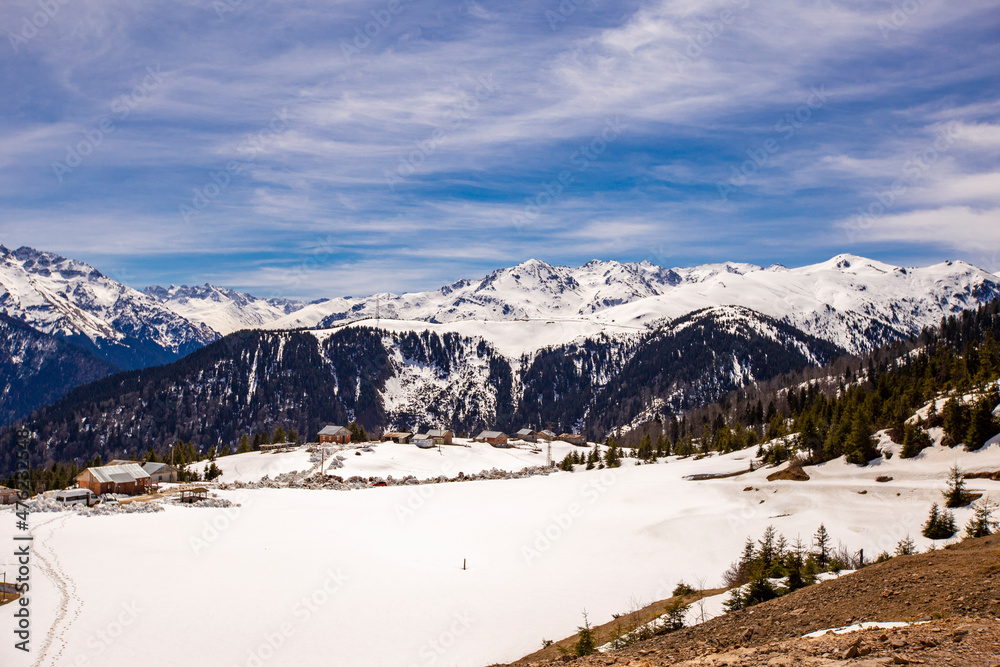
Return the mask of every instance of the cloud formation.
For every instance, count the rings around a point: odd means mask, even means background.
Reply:
[[[0,7],[6,37],[0,79],[7,94],[0,102],[0,242],[58,251],[103,266],[121,266],[130,283],[203,282],[299,297],[427,288],[536,256],[554,263],[579,263],[595,257],[683,264],[727,259],[801,264],[847,250],[895,261],[977,260],[973,240],[1000,226],[996,150],[1000,144],[1000,83],[995,76],[1000,18],[997,2],[875,4],[850,0],[709,0],[499,2],[260,0],[13,0]],[[323,263],[292,285],[282,277],[291,267],[314,264],[317,246],[324,246]],[[933,149],[940,131],[948,131],[948,145]],[[957,233],[934,233],[944,219]],[[610,122],[623,129],[605,136]]]

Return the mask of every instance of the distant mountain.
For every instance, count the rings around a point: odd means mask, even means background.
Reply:
[[[918,333],[922,328],[937,325],[942,317],[985,303],[1000,295],[1000,278],[963,262],[948,262],[924,268],[898,267],[852,255],[840,255],[824,263],[791,269],[778,265],[765,268],[749,264],[730,263],[666,269],[646,263],[633,264],[593,261],[577,268],[555,267],[534,259],[496,272],[476,281],[464,280],[431,292],[335,299],[315,302],[269,324],[268,328],[330,327],[350,321],[376,318],[450,324],[474,321],[575,321],[606,328],[609,333],[627,327],[639,329],[705,308],[731,305],[742,306],[782,321],[854,353],[861,353],[885,342]],[[536,350],[545,345],[545,338],[535,336]]]
[[[0,314],[0,406],[0,425],[7,424],[26,416],[36,409],[62,397],[72,388],[110,375],[119,369],[91,353],[55,336],[42,333],[19,321]]]
[[[142,291],[152,297],[168,309],[190,321],[204,324],[223,336],[242,329],[260,328],[301,309],[307,303],[297,300],[278,298],[264,299],[233,290],[207,284],[200,286],[172,286],[167,287],[149,286]]]
[[[218,338],[218,334],[206,325],[193,323],[169,310],[153,298],[108,278],[86,263],[24,247],[13,251],[0,245],[0,312],[29,325],[40,332],[67,339],[117,367],[127,369],[139,368],[173,361]]]
[[[347,327],[331,331],[239,331],[170,365],[115,375],[77,389],[33,416],[45,446],[54,458],[106,457],[188,439],[205,448],[235,443],[241,434],[292,427],[311,438],[324,422],[342,423],[355,420],[369,429],[445,427],[470,433],[489,427],[513,432],[525,425],[550,426],[562,431],[578,429],[596,438],[620,424],[631,422],[652,410],[668,415],[711,401],[746,383],[826,361],[843,350],[771,318],[740,308],[724,307],[692,313],[646,334],[625,339],[604,336],[545,350],[531,358],[511,359],[497,352],[487,341],[451,333],[391,332],[364,327]]]
[[[752,381],[823,361],[840,352],[861,353],[936,325],[943,318],[1000,297],[1000,278],[965,263],[949,262],[923,268],[898,267],[851,255],[800,268],[731,263],[667,269],[649,264],[594,260],[578,268],[554,267],[535,259],[429,292],[303,302],[260,298],[212,285],[151,287],[141,293],[109,279],[87,264],[26,248],[11,251],[0,247],[0,310],[40,332],[66,340],[120,369],[139,369],[175,361],[230,332],[262,329],[275,332],[225,338],[244,341],[251,347],[213,347],[212,363],[257,387],[265,383],[280,394],[246,400],[260,408],[230,408],[232,387],[177,379],[164,388],[201,418],[162,436],[222,441],[238,429],[259,429],[284,420],[305,432],[318,420],[350,417],[370,426],[446,425],[458,430],[550,423],[596,435],[649,413],[677,413]],[[124,385],[97,384],[72,395],[118,402]],[[7,355],[11,384],[32,381],[34,371],[16,360],[27,358],[13,350]],[[287,361],[282,341],[319,347],[309,361]],[[378,363],[381,375],[360,377],[327,368],[342,363],[345,354],[358,369]],[[127,431],[140,415],[102,410],[86,419],[112,420]],[[214,401],[232,424],[206,422],[204,401]],[[161,372],[197,367],[197,378],[214,374],[196,358]],[[367,404],[355,404],[364,381],[376,389]],[[67,389],[96,371],[89,367],[67,377]],[[128,378],[138,392],[140,379],[160,376],[148,371]],[[295,378],[315,375],[316,386],[297,385]],[[277,332],[309,327],[313,332],[288,336]],[[316,396],[329,406],[322,411],[309,407]],[[229,350],[236,356],[224,363],[218,350]],[[256,348],[268,364],[247,355]],[[108,448],[121,439],[107,434]],[[19,410],[41,406],[26,402]]]

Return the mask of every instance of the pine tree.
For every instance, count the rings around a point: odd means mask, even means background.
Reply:
[[[956,463],[949,472],[948,490],[943,494],[946,499],[946,507],[951,508],[956,508],[964,506],[971,502],[965,489],[965,477],[958,465]]]
[[[1000,402],[1000,398],[991,393],[977,401],[970,413],[964,441],[967,450],[974,451],[982,447],[986,442],[1000,431],[1000,426],[993,414],[994,407]]]
[[[945,444],[952,447],[956,446],[965,438],[968,428],[968,408],[960,403],[954,396],[946,402],[942,411],[943,420],[944,420],[943,426],[946,437]]]
[[[1000,522],[992,520],[992,515],[999,508],[987,499],[985,499],[973,505],[974,515],[966,525],[965,530],[966,530],[965,537],[970,538],[984,537],[992,534],[1000,528]]]
[[[237,454],[241,454],[246,453],[252,451],[247,434],[243,433],[240,438],[237,451]]]
[[[853,421],[849,438],[846,458],[847,462],[859,465],[867,465],[869,461],[877,457],[877,452],[875,448],[871,426],[867,418],[859,412],[855,417]]]
[[[922,533],[925,537],[935,540],[948,539],[952,537],[957,531],[954,515],[949,511],[940,512],[937,502],[932,505],[928,519],[923,528]]]
[[[605,463],[608,468],[615,468],[621,466],[621,458],[617,444],[613,439],[609,439],[609,447],[605,455]]]
[[[896,544],[895,554],[899,556],[915,555],[916,551],[916,546],[913,540],[908,536]]]
[[[817,549],[817,560],[820,565],[825,567],[829,560],[830,548],[830,537],[824,524],[821,524],[814,537],[814,544]]]
[[[596,650],[597,644],[594,629],[590,626],[588,616],[586,611],[583,612],[584,622],[583,626],[578,627],[579,638],[575,648],[575,656],[580,657],[587,656],[593,654]]]
[[[273,443],[278,444],[286,442],[286,435],[283,427],[279,425],[276,429],[274,435],[273,439]]]
[[[932,444],[929,434],[920,426],[908,423],[904,427],[904,431],[903,444],[900,455],[903,458],[912,458],[919,454],[921,451]]]

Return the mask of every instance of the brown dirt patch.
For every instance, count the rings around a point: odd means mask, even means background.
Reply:
[[[618,618],[599,626],[593,628],[598,645],[608,642],[613,637],[628,632],[660,617],[677,601],[679,597],[672,597],[668,599],[655,602],[640,609],[622,615]],[[575,634],[527,656],[517,663],[558,660],[563,655],[563,651],[571,649],[579,640],[579,634]],[[726,589],[712,589],[704,591],[698,591],[686,596],[679,596],[683,604],[693,604],[703,597],[707,597],[723,593]]]
[[[766,480],[773,481],[783,480],[790,481],[808,481],[810,477],[803,468],[802,464],[797,459],[788,464],[785,468],[769,475]]]
[[[828,664],[835,656],[819,654],[815,657],[828,662],[738,662],[733,653],[741,649],[759,649],[754,655],[762,655],[763,648],[790,641],[815,642],[820,640],[798,640],[804,633],[866,621],[930,621],[942,632],[949,631],[961,619],[979,619],[976,634],[966,635],[978,642],[976,650],[992,647],[992,661],[963,655],[964,640],[938,643],[934,660],[928,652],[925,664],[975,665],[979,667],[1000,667],[1000,582],[1000,535],[962,542],[933,552],[897,558],[821,584],[815,585],[760,605],[713,619],[703,624],[636,644],[616,653],[574,660],[575,665],[615,664],[604,659],[637,666],[698,665]],[[871,659],[870,665],[886,664],[887,652],[880,648]],[[730,655],[729,662],[706,662],[711,655]],[[774,648],[772,658],[787,655],[787,648]],[[908,628],[907,637],[919,631]],[[901,631],[889,635],[903,636]],[[699,659],[703,662],[684,662]]]

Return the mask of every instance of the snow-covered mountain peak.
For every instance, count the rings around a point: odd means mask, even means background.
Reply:
[[[162,307],[154,298],[112,280],[87,263],[22,246],[13,252],[5,248],[0,253],[0,309],[9,316],[22,321],[44,333],[72,338],[96,349],[102,357],[120,367],[131,368],[169,361],[216,339],[219,335],[202,323],[195,324]]]
[[[175,313],[187,319],[205,324],[224,336],[240,329],[259,328],[303,308],[306,304],[299,301],[287,299],[263,299],[242,292],[205,283],[197,286],[175,285],[164,287],[154,285],[145,288],[144,292]]]

